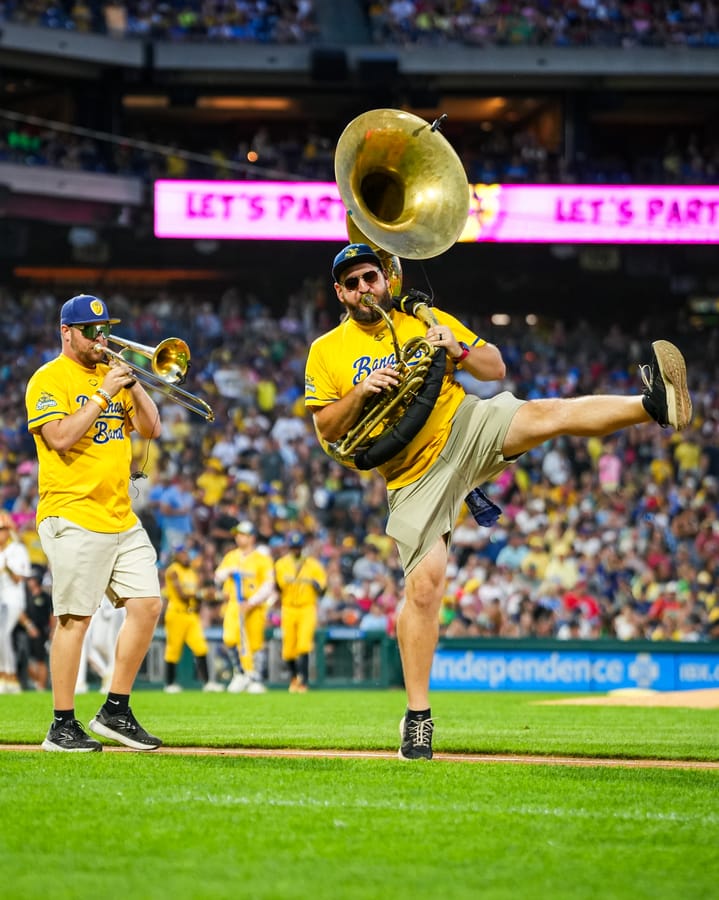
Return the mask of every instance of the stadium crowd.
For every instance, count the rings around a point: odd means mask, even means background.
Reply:
[[[4,0],[0,18],[18,24],[85,33],[105,34],[117,38],[140,39],[144,38],[177,41],[201,41],[283,44],[310,42],[318,35],[313,0],[219,0],[191,0],[156,2],[148,0],[68,0]]]
[[[630,49],[641,47],[719,47],[719,22],[716,4],[710,0],[651,3],[643,0],[430,0],[364,0],[358,6],[367,24],[367,39],[377,44],[425,45],[580,47],[587,46]],[[133,39],[144,38],[178,41],[244,42],[286,44],[338,40],[332,24],[325,25],[316,14],[313,0],[171,0],[157,3],[146,0],[5,0],[0,11],[0,19],[20,24]],[[361,44],[363,34],[354,36]]]
[[[716,3],[710,2],[648,2],[644,0],[570,0],[566,2],[551,0],[468,0],[464,2],[429,2],[425,0],[371,0],[366,4],[373,40],[379,44],[428,45],[464,44],[477,47],[513,47],[526,46],[549,47],[593,47],[631,49],[641,47],[719,47],[719,22]]]
[[[261,298],[230,289],[213,304],[162,293],[142,300],[118,293],[106,299],[122,320],[121,335],[152,347],[171,333],[189,340],[194,361],[186,389],[209,400],[217,416],[211,425],[161,395],[163,430],[160,440],[135,444],[135,471],[145,476],[132,481],[133,501],[159,552],[162,572],[179,544],[186,546],[199,575],[204,624],[219,623],[222,600],[213,577],[220,559],[233,544],[232,525],[247,518],[275,558],[285,551],[288,534],[298,530],[306,536],[306,547],[328,570],[328,587],[319,601],[320,625],[339,624],[391,634],[403,593],[402,573],[392,542],[385,536],[386,498],[381,478],[343,467],[322,453],[303,405],[303,368],[310,341],[333,323],[320,281],[309,278],[287,302],[284,312],[275,315]],[[504,512],[496,527],[478,527],[469,513],[457,524],[440,622],[445,636],[600,638],[700,641],[719,639],[719,451],[718,330],[695,332],[686,326],[677,339],[687,355],[696,416],[686,433],[641,426],[602,440],[559,439],[525,455],[487,491]],[[630,360],[643,361],[651,335],[646,321],[635,334],[585,325],[567,333],[560,323],[500,328],[473,317],[471,327],[503,348],[509,374],[503,383],[481,385],[488,394],[505,388],[527,397],[639,391],[639,375]],[[37,493],[35,453],[25,425],[24,390],[30,372],[57,353],[56,314],[64,296],[3,288],[0,315],[5,340],[0,355],[0,507],[10,515],[39,577],[47,574],[33,519]],[[267,626],[278,624],[277,605],[269,608]]]

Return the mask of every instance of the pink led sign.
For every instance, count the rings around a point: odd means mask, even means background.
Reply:
[[[179,238],[342,241],[346,239],[345,210],[335,183],[187,181],[160,180],[155,182],[155,236]]]
[[[719,187],[582,185],[472,185],[468,224],[460,239],[464,241],[535,242],[550,243],[719,243]]]
[[[610,243],[719,243],[719,187],[715,186],[520,185],[470,185],[470,211],[466,228],[459,239],[464,242]],[[186,181],[160,180],[155,183],[155,233],[157,237],[206,239],[346,241],[345,211],[335,183]]]

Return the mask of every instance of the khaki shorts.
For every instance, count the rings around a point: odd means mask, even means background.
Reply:
[[[486,401],[472,395],[465,398],[455,414],[447,443],[427,473],[411,484],[388,492],[389,512],[387,534],[395,540],[406,576],[418,564],[442,535],[448,535],[448,544],[460,514],[465,497],[474,488],[493,479],[516,460],[504,458],[501,449],[510,424],[517,410],[524,402],[508,392],[503,392]]]
[[[66,615],[91,616],[98,609],[105,593],[116,607],[121,607],[126,599],[160,597],[156,552],[140,522],[125,532],[107,534],[89,531],[61,517],[47,517],[39,524],[38,531],[42,547],[48,559],[52,577],[53,610],[56,616]]]

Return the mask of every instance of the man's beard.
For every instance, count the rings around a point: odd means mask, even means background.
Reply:
[[[391,311],[393,307],[392,299],[390,295],[389,290],[385,290],[381,297],[375,298],[372,294],[368,293],[364,294],[356,307],[346,307],[349,316],[356,322],[369,325],[378,323],[382,318],[380,313],[363,302],[363,297],[368,297],[378,306],[387,313]]]
[[[102,359],[98,357],[98,352],[93,348],[97,345],[93,344],[88,348],[80,348],[73,342],[71,342],[71,347],[75,353],[79,362],[86,368],[94,369],[100,360]]]

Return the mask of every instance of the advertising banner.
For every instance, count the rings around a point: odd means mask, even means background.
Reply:
[[[719,243],[719,186],[538,185],[469,185],[469,215],[460,242],[547,243],[572,243],[709,244]],[[162,238],[329,241],[342,242],[347,239],[345,209],[335,183],[295,182],[157,180],[154,186],[155,236]]]
[[[599,650],[486,650],[439,648],[435,655],[431,676],[431,688],[437,690],[577,692],[605,692],[618,689],[635,688],[670,691],[719,687],[719,654],[658,653],[644,652],[603,652]]]

